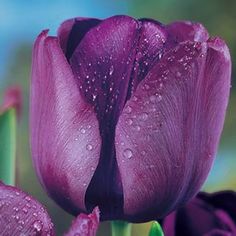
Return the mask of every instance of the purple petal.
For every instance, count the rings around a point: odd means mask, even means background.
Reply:
[[[41,204],[31,197],[22,191],[14,187],[5,185],[2,183],[0,183],[0,223],[1,235],[9,236],[16,235],[27,235],[50,236],[55,236],[53,225],[47,211],[43,208]]]
[[[22,106],[22,97],[21,90],[18,86],[14,86],[7,89],[4,94],[3,103],[1,107],[0,108],[0,114],[11,108],[15,108],[19,118],[21,112]]]
[[[93,110],[83,99],[80,94],[77,83],[59,45],[58,40],[53,37],[47,37],[47,32],[43,31],[39,36],[35,44],[33,54],[32,76],[31,87],[31,104],[30,108],[31,120],[31,137],[32,153],[34,164],[41,182],[50,195],[64,208],[77,215],[80,210],[86,211],[85,202],[85,194],[98,163],[100,154],[101,144],[97,119]]]
[[[116,16],[103,21],[96,27],[90,30],[84,37],[76,49],[70,61],[74,73],[80,86],[81,91],[86,101],[94,106],[97,114],[97,118],[99,122],[100,133],[102,138],[102,146],[99,165],[91,182],[86,195],[87,205],[89,209],[93,208],[98,205],[102,213],[102,220],[106,218],[105,214],[109,213],[109,217],[119,214],[117,211],[122,211],[123,198],[115,156],[114,141],[115,126],[117,122],[120,113],[125,103],[129,86],[131,74],[135,57],[138,35],[138,22],[131,18],[126,16]]]
[[[92,28],[98,25],[101,21],[101,20],[90,18],[85,18],[80,17],[76,18],[70,19],[62,23],[58,30],[58,36],[61,48],[63,49],[63,51],[67,58],[69,60],[73,53],[76,48],[87,32]]]
[[[207,31],[202,24],[188,21],[176,21],[178,22],[174,22],[168,25],[166,25],[166,29],[168,33],[168,35],[170,39],[168,40],[173,40],[177,43],[183,42],[186,41],[201,42],[205,42],[208,40],[209,36],[208,32]]]
[[[212,193],[214,194],[202,193],[198,194],[197,196],[183,207],[178,209],[163,219],[162,224],[164,232],[166,236],[185,236],[192,235],[196,236],[209,235],[232,235],[236,234],[236,223],[235,219],[231,217],[229,213],[234,211],[235,205],[235,193],[232,191],[223,191],[225,192]],[[224,209],[220,206],[224,205],[228,205],[230,200],[231,209],[227,207]]]
[[[66,236],[77,236],[75,235],[82,236],[95,236],[99,225],[99,211],[98,207],[96,207],[91,214],[87,215],[85,214],[81,214],[73,221],[72,225],[67,234],[64,235]]]
[[[133,92],[137,86],[139,82],[143,80],[149,71],[152,67],[162,56],[167,38],[167,34],[164,28],[160,24],[160,23],[153,20],[142,19],[138,21],[140,25],[139,36],[139,41],[137,47],[137,51],[131,80],[132,80],[132,87],[131,92]],[[130,94],[127,96],[130,97]]]
[[[139,84],[135,93],[127,103],[116,127],[116,148],[117,160],[123,186],[124,202],[124,211],[128,219],[137,220],[143,219],[148,220],[154,218],[162,217],[170,211],[191,198],[199,190],[209,171],[215,154],[223,124],[229,94],[231,65],[228,50],[225,45],[219,38],[208,43],[196,43],[188,42],[182,43],[165,54],[163,58],[153,68],[145,79]]]
[[[222,192],[210,193],[206,193],[200,192],[202,193],[198,194],[198,197],[206,202],[212,206],[217,209],[221,209],[228,213],[228,214],[234,221],[236,226],[236,193],[233,191],[220,191]]]

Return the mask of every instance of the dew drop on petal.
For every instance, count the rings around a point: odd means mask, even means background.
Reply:
[[[132,158],[133,154],[132,150],[128,148],[126,149],[125,149],[123,153],[124,157],[128,158],[128,159]]]
[[[86,131],[83,127],[80,131],[83,135]]]
[[[90,151],[93,149],[92,145],[91,144],[87,144],[86,147],[87,150]]]
[[[39,233],[40,231],[41,233],[42,229],[43,226],[41,221],[35,221],[33,225],[34,230]]]
[[[111,65],[109,72],[110,77],[112,75],[114,71],[114,67],[112,66]]]
[[[131,113],[132,112],[132,108],[129,106],[127,106],[126,111],[127,113]]]
[[[128,119],[127,122],[127,124],[132,125],[133,123],[132,119]]]
[[[141,117],[143,121],[144,120],[147,120],[148,116],[148,114],[146,113],[142,113]]]

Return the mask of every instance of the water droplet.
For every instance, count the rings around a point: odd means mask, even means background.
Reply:
[[[19,208],[17,207],[13,207],[13,210],[16,212],[20,211],[19,210]]]
[[[127,106],[126,111],[127,113],[131,113],[132,109],[130,106]]]
[[[132,125],[133,123],[132,119],[128,119],[127,122],[127,124]]]
[[[26,223],[22,220],[21,219],[18,223],[22,225],[24,225]]]
[[[109,75],[111,76],[112,75],[114,71],[114,67],[112,65],[110,68]]]
[[[17,190],[15,193],[18,197],[20,194]]]
[[[141,154],[144,156],[146,153],[147,152],[143,150],[142,152],[141,150]]]
[[[28,213],[28,209],[24,207],[22,210],[26,215]]]
[[[148,114],[146,113],[142,113],[141,116],[142,120],[147,120],[148,116]]]
[[[87,144],[86,147],[87,150],[90,151],[93,149],[92,145],[91,144]]]
[[[33,225],[34,230],[37,232],[41,232],[43,225],[42,227],[42,222],[40,221],[35,221]]]
[[[181,77],[182,74],[178,71],[176,73],[176,77],[179,77],[177,78]]]
[[[80,132],[84,134],[86,131],[83,127],[80,131]]]
[[[128,159],[132,158],[133,154],[132,150],[128,148],[126,149],[125,149],[123,153],[124,157],[128,158]]]
[[[37,217],[38,215],[35,211],[33,214],[34,217]]]
[[[139,126],[137,126],[134,128],[138,131],[142,130],[141,129],[141,127]]]

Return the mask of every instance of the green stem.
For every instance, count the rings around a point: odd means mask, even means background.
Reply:
[[[0,115],[0,180],[9,185],[14,185],[15,183],[15,168],[16,146],[16,112],[14,108],[12,108],[8,110]]]
[[[112,236],[131,236],[131,228],[132,224],[127,222],[121,221],[112,221],[111,225],[112,227]]]

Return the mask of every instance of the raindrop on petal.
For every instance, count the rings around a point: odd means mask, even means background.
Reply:
[[[133,154],[132,150],[128,148],[126,149],[125,149],[123,153],[124,157],[128,158],[128,159],[132,158]]]

